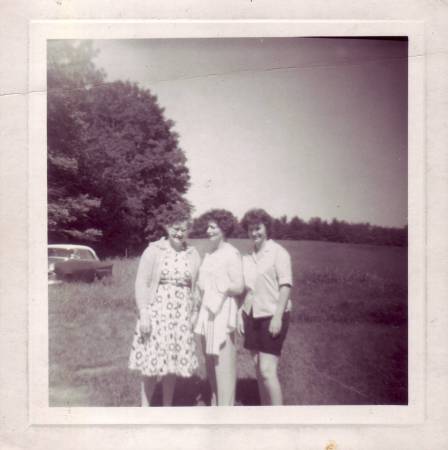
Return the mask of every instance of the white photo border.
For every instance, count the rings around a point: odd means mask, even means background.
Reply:
[[[29,132],[28,201],[29,245],[28,250],[29,272],[29,324],[28,349],[29,423],[33,425],[44,424],[201,424],[206,425],[221,424],[322,424],[396,424],[401,425],[423,423],[425,416],[425,380],[426,258],[426,216],[425,89],[425,46],[423,21],[352,21],[251,20],[58,20],[54,21],[31,21],[29,47]],[[47,245],[46,122],[46,43],[48,39],[144,39],[159,38],[297,37],[306,37],[352,37],[407,36],[409,40],[408,67],[408,125],[408,164],[408,224],[409,235],[408,258],[408,377],[408,406],[389,406],[319,406],[194,407],[148,408],[49,407],[48,324]]]

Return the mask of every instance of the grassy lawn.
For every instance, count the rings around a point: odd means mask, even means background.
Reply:
[[[317,242],[285,241],[283,245],[291,252],[294,270],[293,315],[280,366],[280,376],[284,390],[285,403],[294,405],[345,404],[407,404],[407,249],[399,248]],[[139,406],[139,376],[126,368],[136,317],[133,287],[138,259],[115,259],[113,279],[91,284],[75,283],[49,286],[50,406]],[[237,405],[258,404],[258,395],[250,355],[243,349],[239,337]],[[174,405],[197,405],[207,401],[208,391],[203,364],[193,378],[178,381]],[[234,240],[234,244],[245,254],[251,245],[245,240]],[[203,254],[206,243],[196,239],[193,243]],[[156,403],[161,395],[156,391]]]

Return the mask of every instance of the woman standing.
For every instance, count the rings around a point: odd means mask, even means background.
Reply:
[[[269,238],[272,220],[268,213],[261,209],[252,209],[245,214],[242,220],[242,224],[253,243],[253,252],[243,258],[243,266],[246,289],[246,295],[244,303],[239,312],[238,326],[240,333],[244,335],[244,347],[252,352],[254,359],[261,402],[264,405],[283,405],[282,389],[278,377],[278,363],[289,322],[289,312],[291,308],[290,292],[292,285],[292,272],[290,255],[283,247]]]
[[[203,343],[205,351],[207,374],[212,394],[211,404],[221,406],[233,406],[235,399],[236,373],[236,358],[235,333],[237,322],[238,305],[235,297],[242,293],[244,286],[243,281],[241,257],[237,249],[230,244],[226,240],[232,230],[235,220],[232,214],[224,210],[211,210],[202,217],[208,224],[207,233],[211,249],[205,256],[200,269],[198,284],[202,297],[202,303],[197,323],[194,331],[203,336]]]
[[[163,406],[171,406],[173,397],[176,376],[191,377],[198,364],[194,337],[192,329],[199,306],[193,295],[200,262],[200,258],[196,249],[186,244],[189,215],[185,208],[180,206],[166,212],[164,227],[168,237],[149,244],[140,260],[135,285],[135,293],[139,316],[130,355],[129,368],[140,371],[142,376],[141,391],[141,406],[149,406],[159,377],[162,381],[163,395]]]

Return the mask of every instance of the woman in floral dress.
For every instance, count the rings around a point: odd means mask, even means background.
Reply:
[[[198,305],[194,295],[200,259],[197,249],[186,244],[188,221],[188,214],[174,210],[168,217],[164,226],[168,237],[150,244],[141,257],[137,274],[135,286],[136,300],[139,311],[139,318],[134,336],[128,368],[140,371],[142,376],[141,397],[142,406],[150,406],[151,398],[159,378],[162,382],[164,407],[172,405],[176,376],[191,377],[198,365],[195,343],[192,329],[197,317]]]

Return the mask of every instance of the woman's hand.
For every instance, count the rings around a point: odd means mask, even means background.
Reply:
[[[151,333],[152,329],[150,319],[150,315],[146,312],[144,312],[144,313],[140,315],[140,320],[139,324],[140,332],[144,337],[148,337]]]
[[[197,321],[198,320],[199,312],[197,311],[193,311],[191,315],[190,322],[191,320],[191,328],[194,329]]]
[[[244,327],[243,310],[241,307],[238,311],[237,318],[237,328],[238,332],[240,335],[244,335],[245,332]]]
[[[279,334],[281,330],[282,326],[282,316],[276,315],[274,315],[271,320],[269,326],[269,331],[273,338],[277,337]]]

